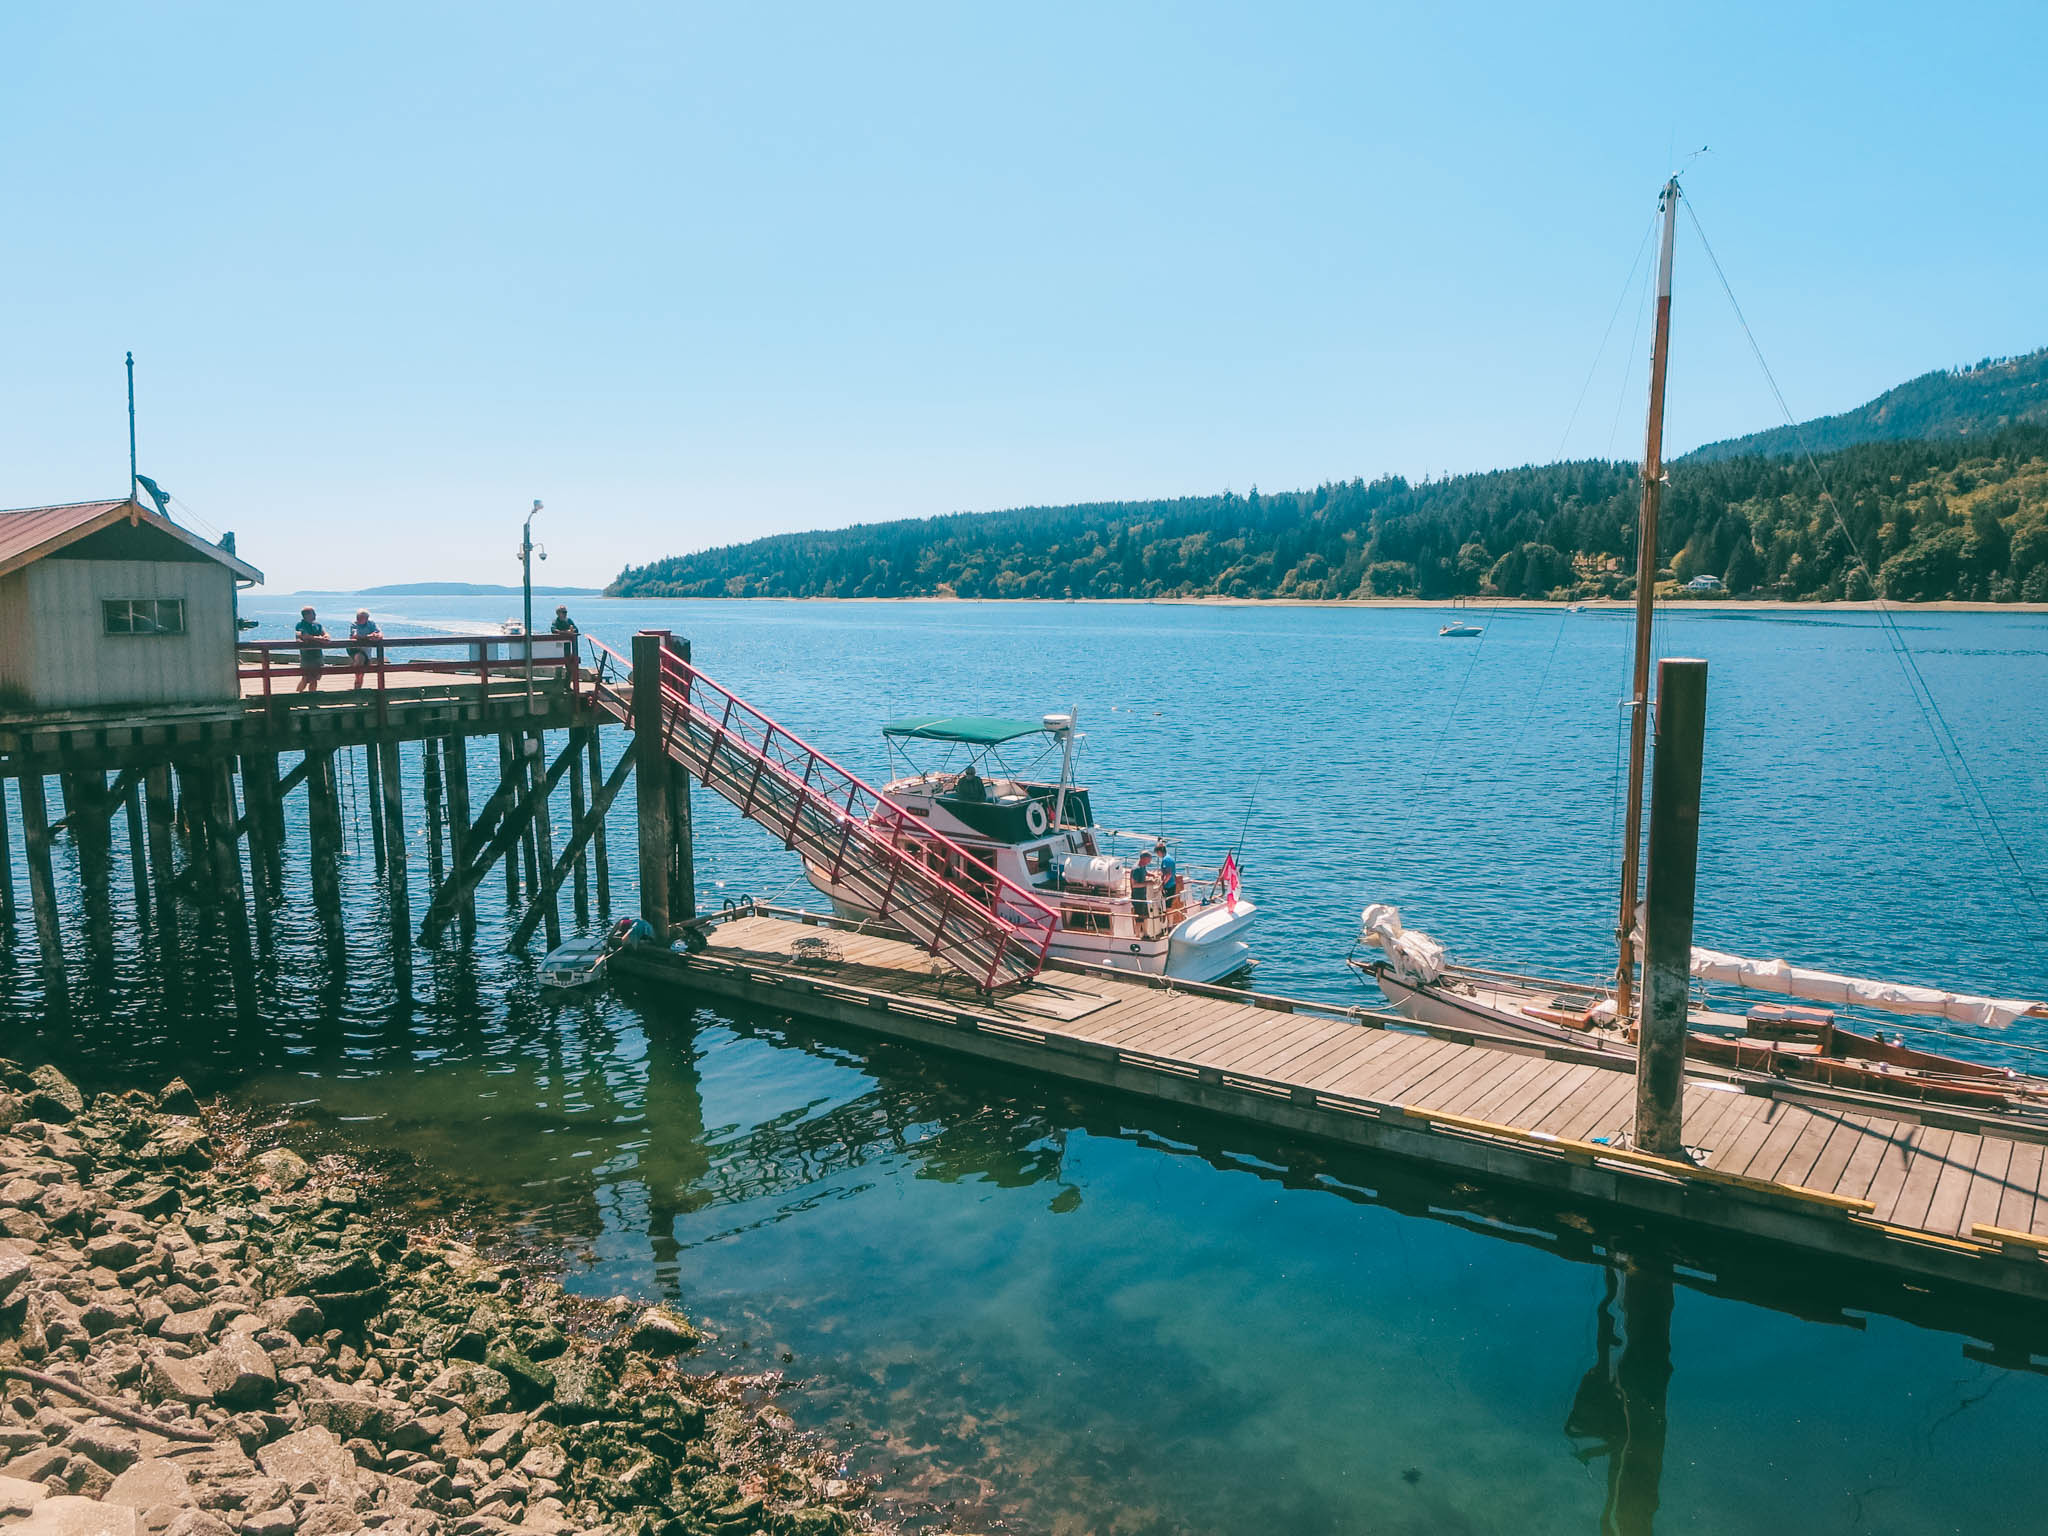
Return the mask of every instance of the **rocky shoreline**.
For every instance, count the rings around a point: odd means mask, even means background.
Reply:
[[[203,1108],[185,1085],[86,1099],[59,1071],[0,1060],[0,1530],[11,1536],[327,1536],[367,1529],[402,1535],[593,1531],[630,1536],[826,1536],[875,1528],[833,1449],[799,1434],[772,1400],[780,1379],[688,1372],[683,1365],[702,1337],[687,1319],[665,1308],[574,1299],[552,1280],[441,1234],[408,1231],[377,1214],[374,1178],[346,1158],[252,1149],[246,1127],[222,1108]]]

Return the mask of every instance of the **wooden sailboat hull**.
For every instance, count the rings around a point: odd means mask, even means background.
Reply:
[[[1906,1047],[1833,1026],[1821,1042],[1804,1043],[1748,1038],[1689,1029],[1686,1050],[1688,1058],[1764,1075],[1925,1102],[2008,1109],[2030,1095],[2025,1089],[2026,1080],[1999,1068]],[[1352,962],[1375,981],[1400,1013],[1421,1022],[1629,1054],[1634,1050],[1616,1032],[1577,1028],[1531,1016],[1506,1000],[1506,990],[1469,995],[1441,985],[1407,983],[1395,978],[1382,962]],[[1568,993],[1579,990],[1562,984],[1557,990]],[[1529,992],[1531,1002],[1542,994]]]

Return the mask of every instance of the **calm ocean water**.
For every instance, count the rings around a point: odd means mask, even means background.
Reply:
[[[302,858],[289,862],[257,1018],[236,1018],[212,951],[174,988],[123,920],[108,964],[74,953],[72,1014],[43,1008],[25,913],[0,980],[8,1053],[55,1057],[95,1085],[156,1084],[173,1071],[278,1112],[309,1136],[410,1155],[426,1183],[559,1250],[578,1288],[678,1296],[720,1332],[713,1358],[802,1381],[793,1409],[887,1483],[895,1515],[923,1528],[1036,1532],[1592,1532],[1610,1528],[1696,1532],[2038,1530],[2048,1416],[2048,1333],[1999,1307],[1806,1266],[1770,1250],[1707,1246],[1149,1107],[666,994],[544,998],[488,905],[475,952],[422,951],[410,997],[394,993],[358,766],[349,772],[345,932],[321,934]],[[1363,1002],[1341,963],[1363,903],[1388,899],[1467,959],[1596,972],[1610,955],[1627,619],[1607,614],[1489,613],[1482,641],[1438,640],[1435,611],[1040,605],[588,602],[573,605],[587,630],[617,647],[644,625],[691,637],[701,666],[860,773],[886,771],[877,724],[894,713],[1079,709],[1100,819],[1177,835],[1204,865],[1241,840],[1266,988]],[[1898,623],[1975,781],[1962,791],[1874,616],[1759,612],[1665,618],[1658,650],[1711,661],[1699,941],[1888,976],[2040,996],[2048,925],[2028,884],[2048,890],[2048,619],[2025,615],[1905,615]],[[791,856],[698,792],[700,900],[810,896]],[[495,624],[504,599],[372,599],[388,630]],[[2039,1066],[2048,1028],[2022,1026],[1976,1051]],[[619,892],[631,893],[630,794],[613,816]],[[281,635],[297,600],[256,598],[244,610]],[[357,602],[320,599],[331,624]]]

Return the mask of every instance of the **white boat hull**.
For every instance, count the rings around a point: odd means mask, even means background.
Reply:
[[[1215,983],[1250,970],[1257,962],[1244,936],[1257,915],[1256,904],[1241,900],[1227,909],[1220,906],[1206,909],[1183,921],[1163,938],[1135,939],[1107,934],[1059,930],[1048,949],[1049,958],[1196,983]],[[816,872],[807,869],[812,884],[828,898],[834,916],[852,922],[871,922],[873,914],[830,887]]]

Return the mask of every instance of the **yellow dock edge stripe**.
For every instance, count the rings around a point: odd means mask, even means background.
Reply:
[[[2048,1235],[2020,1231],[1985,1223],[1974,1223],[1971,1229],[1972,1237],[1987,1243],[2026,1247],[2048,1252]]]
[[[1684,1179],[1799,1200],[1851,1213],[1865,1213],[1875,1210],[1874,1202],[1795,1185],[1774,1183],[1623,1148],[1565,1138],[1419,1106],[1404,1106],[1406,1116],[1446,1127],[1621,1164]]]

